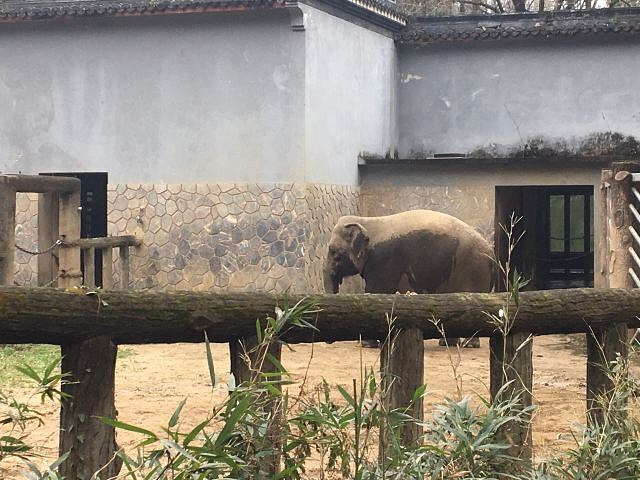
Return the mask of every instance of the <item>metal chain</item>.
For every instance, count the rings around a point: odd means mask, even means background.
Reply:
[[[15,248],[25,253],[32,255],[40,255],[45,254],[50,252],[59,246],[63,244],[62,240],[58,239],[55,243],[48,248],[42,251],[31,251],[21,247],[19,245],[15,244],[14,243]]]

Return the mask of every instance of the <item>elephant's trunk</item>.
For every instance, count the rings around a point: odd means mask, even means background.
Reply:
[[[325,272],[324,277],[324,285],[325,293],[330,293],[337,294],[339,291],[339,281],[336,276],[329,272]]]

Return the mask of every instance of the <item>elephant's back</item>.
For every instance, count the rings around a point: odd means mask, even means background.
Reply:
[[[458,237],[471,236],[483,238],[474,228],[456,217],[437,211],[420,209],[418,210],[412,210],[385,216],[375,217],[385,229],[391,227],[394,232],[399,235],[408,234],[417,230],[426,229],[434,233],[439,233],[445,235],[452,235]]]

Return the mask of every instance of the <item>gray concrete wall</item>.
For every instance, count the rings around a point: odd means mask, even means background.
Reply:
[[[383,155],[396,149],[395,113],[396,91],[396,54],[393,39],[311,7],[302,5],[306,19],[306,90],[305,113],[306,135],[306,182],[329,184],[357,185],[357,156],[361,152]]]
[[[112,184],[127,183],[237,181],[291,182],[304,180],[304,34],[292,31],[288,13],[283,9],[277,11],[72,20],[0,24],[0,172],[31,173],[42,171],[108,171]]]
[[[480,149],[492,155],[502,155],[520,147],[534,136],[568,150],[579,150],[588,139],[581,138],[597,132],[618,132],[625,135],[640,136],[640,90],[636,87],[640,72],[640,41],[632,38],[616,44],[600,39],[594,44],[581,37],[572,42],[555,41],[528,43],[521,42],[475,43],[471,46],[460,44],[422,48],[403,47],[400,52],[399,119],[400,155],[404,157],[422,157],[435,153],[452,152],[468,153]]]

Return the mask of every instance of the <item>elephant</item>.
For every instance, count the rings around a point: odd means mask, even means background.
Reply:
[[[413,210],[391,215],[375,217],[342,216],[333,229],[328,248],[328,253],[323,271],[325,292],[337,293],[344,277],[360,274],[364,280],[366,293],[391,293],[411,291],[421,293],[490,292],[494,278],[493,252],[489,243],[471,226],[450,215],[430,210]],[[459,339],[441,339],[442,345]],[[480,345],[476,337],[471,343],[472,347]]]

